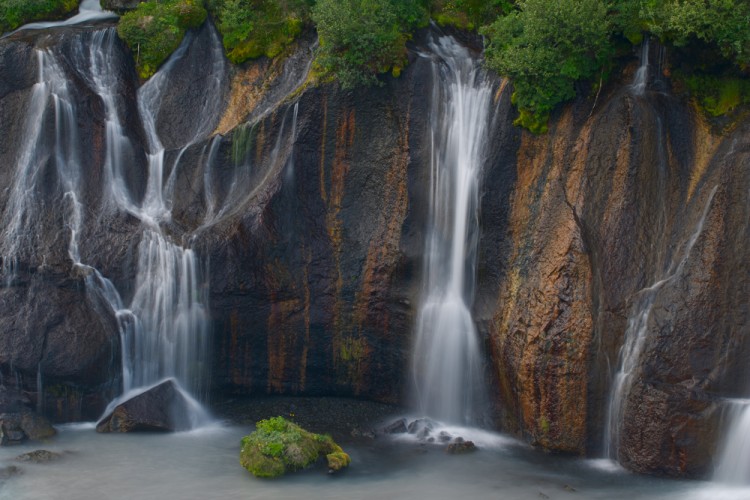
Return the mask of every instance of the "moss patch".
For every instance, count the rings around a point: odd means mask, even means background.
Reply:
[[[77,9],[78,5],[78,0],[2,0],[0,3],[0,31],[5,32],[13,30],[27,23],[35,21],[61,19]]]
[[[241,440],[240,464],[256,477],[269,478],[281,476],[286,472],[302,469],[316,462],[321,455],[326,455],[329,469],[337,471],[347,467],[351,461],[349,456],[334,442],[330,436],[311,433],[280,416],[257,422],[256,431]]]
[[[737,77],[718,76],[705,74],[694,74],[684,78],[684,83],[699,103],[701,107],[709,116],[716,117],[725,115],[733,111],[741,105],[750,104],[750,80]]]
[[[136,61],[136,66],[140,77],[146,79],[153,75],[159,67],[179,45],[188,29],[199,27],[206,20],[207,12],[203,7],[201,0],[169,0],[161,1],[151,0],[140,4],[134,11],[123,15],[117,28],[119,36],[125,41],[132,51]]]

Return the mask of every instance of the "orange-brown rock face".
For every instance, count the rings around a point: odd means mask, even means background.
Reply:
[[[636,352],[637,367],[623,393],[623,411],[614,448],[621,463],[637,471],[678,476],[700,476],[710,471],[721,435],[721,397],[743,393],[747,371],[739,361],[747,351],[748,281],[748,229],[750,175],[747,124],[723,136],[712,133],[686,103],[657,92],[638,98],[621,88],[605,98],[589,117],[590,101],[569,107],[554,121],[547,136],[533,137],[524,133],[517,150],[516,181],[510,200],[506,237],[498,243],[505,249],[496,304],[487,332],[500,425],[551,451],[601,455],[614,378],[620,369],[622,347],[631,335],[642,334],[643,343]],[[653,307],[642,307],[644,294],[653,294]],[[639,332],[631,326],[639,316],[646,318]]]

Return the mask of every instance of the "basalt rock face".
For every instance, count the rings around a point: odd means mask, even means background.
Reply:
[[[640,315],[645,315],[644,342],[631,386],[626,390],[617,459],[632,470],[678,476],[699,476],[709,473],[720,437],[721,397],[742,394],[746,372],[740,361],[747,354],[748,314],[748,246],[749,186],[747,123],[724,136],[715,135],[687,103],[656,91],[637,97],[628,87],[613,88],[590,115],[592,101],[582,101],[566,108],[553,122],[549,134],[537,138],[524,133],[518,148],[518,180],[511,198],[511,210],[501,267],[503,273],[494,319],[486,331],[495,372],[502,426],[549,450],[594,455],[601,454],[613,377],[619,369],[619,351],[631,323]],[[647,312],[638,301],[652,287],[656,290],[653,306]]]
[[[596,103],[583,98],[558,112],[545,136],[533,136],[512,126],[511,85],[497,79],[488,152],[481,182],[480,226],[474,314],[487,356],[487,371],[497,426],[549,450],[600,457],[619,354],[635,317],[645,316],[638,366],[623,396],[617,458],[631,470],[679,476],[702,476],[710,469],[721,437],[722,397],[746,396],[748,333],[750,125],[747,121],[720,135],[682,99],[652,90],[637,96],[627,85],[628,75],[608,85]],[[398,79],[384,78],[384,86],[345,92],[334,83],[304,88],[314,40],[305,38],[285,61],[258,60],[236,68],[215,59],[212,28],[207,26],[189,36],[165,83],[171,91],[155,112],[157,134],[164,146],[170,217],[160,225],[168,240],[195,249],[207,273],[213,349],[211,383],[215,398],[249,394],[343,395],[403,403],[415,316],[420,292],[429,190],[429,98],[432,87],[430,62],[413,47],[410,64]],[[76,114],[85,211],[79,248],[81,265],[72,265],[69,208],[60,174],[48,160],[35,195],[48,203],[33,222],[40,228],[16,256],[10,285],[0,287],[0,371],[32,396],[43,385],[45,412],[62,420],[94,418],[119,387],[119,324],[109,305],[87,285],[100,274],[113,282],[126,304],[132,294],[141,221],[125,211],[112,210],[107,177],[107,116],[82,56],[98,29],[70,28],[18,35],[0,41],[0,156],[0,185],[11,187],[26,128],[22,127],[38,78],[39,50],[52,54],[66,76]],[[123,151],[127,189],[136,202],[146,197],[147,172],[146,141],[136,102],[137,77],[128,50],[116,38],[107,50],[116,60],[120,120],[131,147]],[[47,117],[40,138],[54,144],[54,119]],[[9,190],[0,191],[0,210],[9,207]],[[643,296],[654,296],[648,312],[641,308]]]

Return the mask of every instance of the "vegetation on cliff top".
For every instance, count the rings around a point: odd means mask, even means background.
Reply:
[[[198,27],[205,21],[207,13],[200,0],[149,0],[141,4],[134,10],[123,15],[117,28],[118,34],[127,44],[133,52],[135,57],[137,70],[141,78],[146,79],[153,75],[158,68],[179,45],[188,29]]]
[[[338,471],[348,466],[351,461],[349,456],[334,442],[330,436],[311,433],[280,416],[257,422],[255,431],[241,440],[240,464],[256,477],[269,478],[281,476],[286,472],[302,469],[316,462],[321,455],[325,455],[329,469],[333,471]]]
[[[419,26],[425,26],[428,22],[427,13],[420,0],[318,0],[311,14],[318,31],[320,47],[317,61],[322,71],[335,75],[345,89],[359,85],[376,83],[376,74],[390,72],[396,77],[406,64],[406,43],[412,30]]]
[[[221,34],[228,58],[235,63],[240,63],[248,59],[256,58],[264,55],[270,58],[277,57],[301,32],[304,24],[309,21],[309,12],[314,0],[208,0],[208,7],[216,19],[218,29]]]
[[[655,36],[670,49],[672,67],[667,69],[710,116],[719,116],[750,102],[750,2],[743,0],[476,0],[147,0],[122,17],[117,32],[132,50],[140,77],[148,79],[179,45],[187,30],[201,25],[209,13],[214,17],[229,59],[236,63],[261,56],[276,57],[309,25],[317,28],[320,44],[315,66],[319,75],[339,81],[344,88],[379,83],[379,75],[390,73],[397,77],[407,62],[406,43],[417,28],[426,26],[431,17],[440,25],[478,31],[485,35],[487,67],[514,81],[513,101],[520,111],[516,123],[537,133],[545,132],[551,111],[583,89],[598,90],[621,56],[631,57],[633,45],[641,43],[645,34]],[[65,16],[77,7],[77,0],[0,0],[0,28],[6,32],[28,21]]]
[[[4,32],[11,31],[29,22],[42,20],[62,18],[78,8],[78,0],[0,0],[0,32]]]

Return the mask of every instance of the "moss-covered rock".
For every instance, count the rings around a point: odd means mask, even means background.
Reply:
[[[316,462],[321,455],[325,455],[330,471],[338,471],[348,466],[351,462],[350,457],[328,435],[314,434],[281,417],[277,417],[257,422],[255,431],[241,440],[240,464],[257,477],[268,478],[278,477],[289,471],[300,470]]]
[[[168,0],[162,1],[150,0],[141,4],[134,10],[123,15],[117,28],[119,36],[127,43],[134,55],[138,72],[141,78],[146,79],[153,75],[158,68],[179,45],[188,29],[199,27],[206,19],[207,13],[200,0]]]

